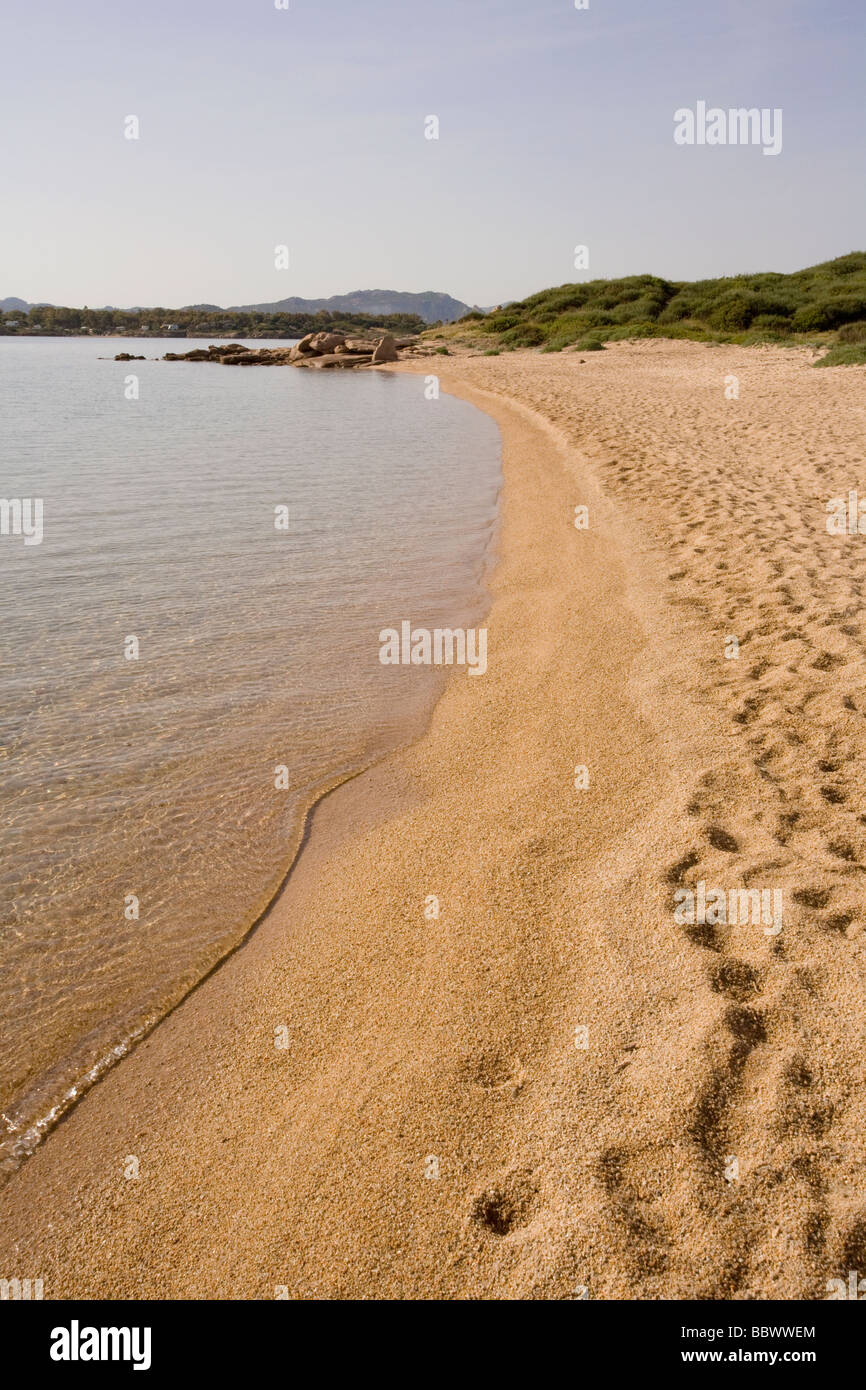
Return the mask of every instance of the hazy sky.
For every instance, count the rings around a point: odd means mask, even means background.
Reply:
[[[0,294],[77,305],[243,303],[343,293],[356,288],[436,289],[485,306],[570,280],[646,272],[681,278],[801,267],[866,245],[864,62],[866,7],[860,0],[590,0],[589,10],[575,10],[574,0],[288,0],[288,11],[259,0],[1,0],[3,213],[0,223]],[[712,106],[783,108],[783,149],[776,158],[750,146],[677,146],[672,113],[701,100]],[[590,275],[573,270],[574,246],[590,247]],[[274,268],[274,247],[289,246],[289,269]],[[138,116],[140,139],[124,139],[124,119]],[[439,118],[439,140],[424,139],[428,115]]]

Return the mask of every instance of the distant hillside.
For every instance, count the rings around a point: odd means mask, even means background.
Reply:
[[[407,314],[426,323],[451,322],[471,311],[469,306],[446,294],[429,291],[414,293],[380,290],[360,290],[348,294],[319,299],[292,297],[269,303],[230,306],[226,311],[220,306],[208,303],[187,305],[177,313],[244,313],[310,315],[324,312],[333,315],[363,315],[373,319]],[[37,306],[17,298],[0,299],[0,312],[25,312],[34,307],[51,307],[42,302]],[[126,312],[150,312],[143,306],[135,306]],[[105,309],[112,309],[116,306],[101,306]]]
[[[866,252],[855,252],[791,274],[767,272],[692,282],[673,282],[647,274],[618,279],[569,284],[546,290],[500,308],[481,320],[474,314],[459,330],[473,333],[490,348],[540,347],[553,352],[575,345],[583,350],[615,340],[660,337],[748,343],[763,341],[807,341],[833,349],[821,363],[866,360]]]
[[[238,312],[291,313],[312,313],[321,312],[378,315],[403,314],[415,314],[428,323],[454,321],[470,311],[470,306],[444,293],[428,292],[414,293],[380,290],[360,290],[344,295],[337,295],[321,299],[307,299],[292,297],[280,301],[231,307]]]

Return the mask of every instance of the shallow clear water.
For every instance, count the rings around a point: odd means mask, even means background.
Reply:
[[[28,1151],[56,1106],[62,1109],[104,1063],[169,1008],[248,930],[284,877],[298,844],[304,813],[317,792],[420,730],[440,687],[441,672],[380,665],[378,633],[407,619],[425,627],[475,626],[482,617],[500,477],[499,436],[490,418],[451,397],[426,400],[423,377],[99,360],[120,351],[155,355],[201,344],[107,339],[0,339],[0,449],[3,498],[43,498],[43,543],[27,546],[20,535],[0,535],[0,783],[3,793],[0,815],[0,1164]],[[277,507],[288,507],[288,530],[274,528]],[[279,766],[287,768],[288,789],[275,786]]]

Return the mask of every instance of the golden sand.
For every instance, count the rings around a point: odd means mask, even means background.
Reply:
[[[828,535],[825,502],[865,483],[863,371],[811,369],[808,352],[649,342],[588,354],[441,358],[442,385],[489,411],[502,428],[505,480],[499,563],[493,578],[486,675],[453,677],[422,740],[329,795],[314,812],[308,842],[280,898],[254,936],[85,1098],[0,1193],[0,1274],[44,1278],[46,1298],[274,1298],[575,1298],[823,1298],[828,1279],[866,1270],[866,1177],[863,880],[866,859],[863,590],[866,537]],[[677,922],[674,896],[709,889],[782,891],[784,926]],[[575,506],[588,507],[588,529],[575,528]],[[725,398],[728,377],[738,377],[739,399]]]

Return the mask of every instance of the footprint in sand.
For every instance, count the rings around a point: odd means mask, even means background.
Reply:
[[[473,1223],[489,1234],[499,1238],[505,1237],[529,1222],[537,1197],[537,1190],[529,1175],[525,1173],[509,1174],[501,1183],[484,1190],[473,1199],[469,1216]]]
[[[713,825],[707,828],[706,835],[708,842],[712,847],[724,852],[733,853],[738,851],[740,843],[729,833],[717,825]]]
[[[761,991],[761,976],[758,970],[747,963],[736,959],[729,959],[714,968],[711,974],[711,983],[714,991],[721,993],[739,1003],[744,1003]]]

